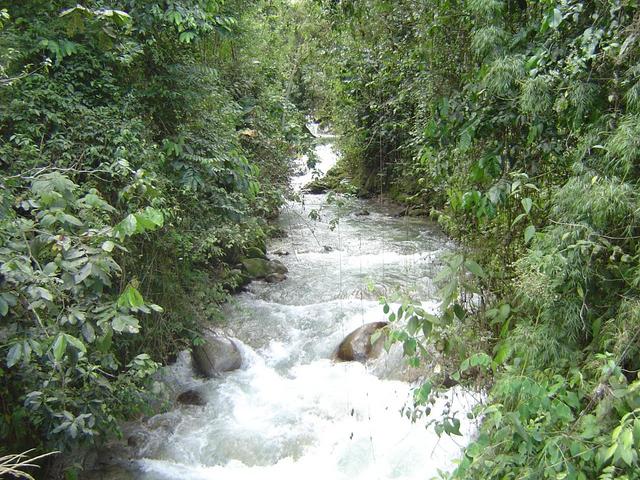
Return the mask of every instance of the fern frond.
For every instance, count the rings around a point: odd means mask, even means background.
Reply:
[[[608,164],[606,165],[608,173],[625,177],[631,173],[640,160],[640,114],[632,114],[626,116],[606,143]]]
[[[471,14],[484,19],[492,19],[500,16],[504,10],[505,4],[502,0],[469,0],[467,5]]]
[[[591,232],[600,233],[607,232],[611,235],[623,236],[628,227],[638,223],[640,212],[638,208],[639,196],[634,186],[615,177],[609,178],[598,178],[594,182],[592,173],[585,172],[585,175],[573,177],[554,195],[552,215],[553,219],[560,223],[585,225],[585,230],[581,232],[582,238],[588,238]],[[574,238],[569,240],[574,242],[580,239]]]
[[[586,82],[580,82],[575,85],[571,85],[568,91],[569,95],[568,96],[569,104],[573,107],[575,112],[574,116],[575,122],[580,123],[583,118],[590,113],[596,103],[598,91],[598,86],[592,83]]]
[[[628,109],[636,112],[640,111],[640,80],[639,80],[633,84],[625,94],[625,101]]]
[[[520,105],[522,112],[530,114],[539,114],[543,113],[551,108],[553,104],[552,92],[553,80],[551,76],[547,75],[543,75],[528,79],[523,85],[520,98]]]
[[[640,302],[637,300],[626,299],[621,305],[616,317],[606,322],[603,327],[601,337],[602,337],[601,348],[606,351],[613,353],[616,358],[621,358],[623,353],[627,359],[634,359],[636,363],[640,357],[640,342],[637,337],[637,333],[640,329]]]
[[[506,95],[515,86],[516,82],[522,79],[524,75],[524,61],[522,55],[513,55],[500,58],[494,61],[491,65],[483,81],[484,85],[488,91],[494,94],[502,96]]]
[[[511,335],[511,341],[513,345],[513,350],[516,356],[523,358],[527,363],[531,363],[542,368],[556,364],[559,359],[563,358],[567,358],[572,354],[569,346],[559,334],[558,326],[551,323],[540,323],[536,325],[523,323],[516,326]]]
[[[508,34],[503,28],[492,25],[477,29],[473,32],[471,45],[473,50],[479,58],[484,58],[502,51],[508,38]]]

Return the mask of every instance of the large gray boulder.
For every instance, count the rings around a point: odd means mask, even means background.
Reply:
[[[204,376],[210,378],[218,376],[223,372],[235,370],[242,366],[242,358],[241,353],[236,343],[229,337],[218,335],[207,335],[204,344],[193,347],[192,354],[194,365],[198,372]]]
[[[336,356],[339,360],[348,361],[355,361],[364,362],[371,358],[376,358],[381,353],[384,343],[384,336],[382,335],[372,345],[371,340],[371,336],[378,330],[388,325],[388,322],[374,322],[363,325],[352,332],[340,343]]]

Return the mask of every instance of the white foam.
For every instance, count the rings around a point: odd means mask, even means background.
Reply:
[[[165,379],[179,388],[197,388],[209,403],[202,407],[185,407],[151,420],[149,427],[151,441],[141,450],[146,457],[136,461],[143,479],[287,480],[312,479],[332,480],[423,479],[438,475],[438,469],[448,470],[476,428],[465,417],[476,401],[471,393],[456,389],[432,406],[433,419],[449,407],[462,422],[462,438],[438,437],[423,419],[413,424],[399,414],[412,395],[410,383],[392,380],[402,365],[401,347],[397,344],[390,354],[366,366],[358,363],[335,363],[331,359],[340,341],[350,332],[365,323],[387,319],[378,300],[367,297],[370,285],[376,292],[391,293],[398,287],[414,287],[423,300],[422,307],[433,314],[438,304],[430,295],[436,260],[447,247],[445,239],[425,235],[419,220],[414,220],[398,235],[401,220],[378,213],[344,222],[333,232],[327,223],[309,224],[298,205],[283,215],[283,224],[291,235],[275,245],[292,253],[282,259],[290,269],[287,280],[279,284],[253,283],[250,292],[240,295],[224,311],[238,339],[243,359],[243,368],[211,380],[193,378],[189,353],[181,354],[176,364],[165,372]],[[319,169],[326,172],[338,158],[331,144],[318,145]],[[310,175],[293,180],[299,187],[311,179]],[[337,212],[336,205],[328,207],[330,216]],[[324,201],[325,196],[313,196],[313,201]]]

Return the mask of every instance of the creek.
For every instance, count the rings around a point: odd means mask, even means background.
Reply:
[[[165,369],[164,378],[177,392],[194,388],[200,391],[208,403],[204,406],[180,406],[170,412],[153,417],[135,428],[145,431],[135,457],[127,462],[127,470],[137,479],[228,480],[269,479],[381,479],[426,479],[438,476],[438,469],[450,470],[476,426],[465,417],[476,401],[471,393],[455,387],[431,406],[433,419],[446,408],[462,420],[462,436],[439,438],[424,418],[412,423],[400,414],[402,407],[411,403],[413,382],[420,373],[406,367],[397,348],[366,364],[332,360],[337,346],[348,333],[365,323],[386,320],[378,297],[402,291],[422,300],[424,308],[436,310],[434,278],[444,254],[453,247],[435,225],[424,219],[396,216],[397,208],[374,201],[336,198],[332,195],[302,195],[283,210],[278,221],[286,236],[270,242],[268,256],[282,260],[289,269],[288,278],[280,283],[253,282],[247,291],[236,296],[224,311],[234,336],[240,340],[244,367],[215,379],[201,379],[193,374],[190,357],[185,351],[174,365]],[[324,137],[316,149],[319,170],[326,171],[338,159],[330,138]],[[297,188],[310,180],[310,172],[293,180]]]

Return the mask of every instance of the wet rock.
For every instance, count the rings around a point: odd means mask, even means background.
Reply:
[[[243,272],[243,266],[240,264],[233,269],[229,271],[224,285],[230,291],[236,293],[244,290],[247,285],[251,282],[251,278]]]
[[[256,247],[249,247],[246,252],[246,257],[250,259],[257,258],[267,260],[267,257],[265,253],[260,248]]]
[[[143,431],[138,431],[130,435],[127,439],[127,445],[132,448],[139,448],[145,444],[148,440],[149,434]]]
[[[323,247],[324,251],[329,252],[333,251],[333,247],[328,245],[324,245]]]
[[[265,281],[269,283],[278,283],[283,281],[287,278],[285,274],[279,273],[272,273],[265,278]]]
[[[339,360],[348,361],[355,361],[364,362],[371,358],[375,358],[381,353],[384,342],[384,337],[382,336],[375,341],[373,345],[371,343],[371,336],[378,330],[388,325],[388,322],[372,322],[364,325],[351,332],[340,344],[336,355]]]
[[[273,260],[269,262],[269,267],[272,273],[280,274],[284,274],[288,273],[288,268],[281,261],[277,260]]]
[[[267,260],[260,258],[247,258],[242,260],[242,264],[247,274],[250,278],[257,279],[265,278],[271,274],[275,273],[284,274],[288,272],[287,268],[280,260]]]
[[[264,278],[271,273],[269,266],[269,261],[264,259],[258,258],[248,258],[243,260],[242,259],[242,264],[248,276],[252,278]]]
[[[282,256],[286,256],[290,254],[290,252],[283,250],[276,250],[272,252],[275,255]]]
[[[323,179],[316,179],[304,186],[302,190],[305,193],[316,194],[320,194],[325,193],[331,189],[330,185]]]
[[[86,471],[79,477],[83,480],[103,480],[107,479],[112,480],[135,480],[136,475],[126,468],[119,465],[110,465],[98,470]]]
[[[421,208],[413,208],[408,211],[407,215],[411,217],[416,217],[427,216],[429,212],[425,209]]]
[[[269,231],[269,236],[273,238],[287,238],[288,234],[286,230],[280,227],[272,227]]]
[[[452,378],[449,374],[445,374],[442,382],[442,386],[445,388],[451,388],[455,386],[459,385],[459,382]]]
[[[210,378],[218,376],[220,373],[237,369],[242,366],[242,357],[239,348],[233,340],[225,336],[209,335],[205,337],[205,343],[194,347],[192,354],[195,368],[204,376]]]
[[[188,390],[183,392],[177,397],[176,401],[183,405],[204,406],[207,402],[200,392],[196,390]]]
[[[370,214],[370,212],[368,210],[364,209],[357,211],[353,214],[356,216],[369,216]]]

